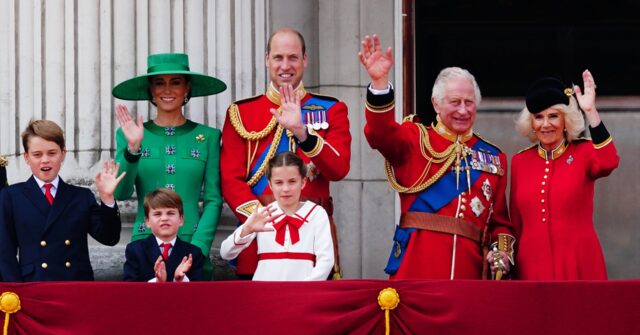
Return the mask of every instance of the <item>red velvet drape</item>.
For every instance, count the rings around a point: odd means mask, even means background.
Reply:
[[[400,305],[390,313],[392,334],[640,334],[640,281],[529,282],[451,281],[415,281],[343,280],[311,283],[293,282],[288,283],[239,281],[235,282],[164,283],[72,282],[11,284],[0,282],[0,292],[16,292],[21,299],[21,310],[10,317],[9,334],[186,334],[385,334],[384,315],[377,302],[379,291],[387,287],[394,287],[400,296]]]

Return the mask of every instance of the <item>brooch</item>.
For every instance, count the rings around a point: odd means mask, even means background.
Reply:
[[[205,140],[205,136],[202,134],[198,134],[195,138],[196,141],[199,142],[203,142]]]
[[[573,159],[572,155],[569,155],[569,156],[566,161],[567,164],[569,165],[573,162],[574,158]]]

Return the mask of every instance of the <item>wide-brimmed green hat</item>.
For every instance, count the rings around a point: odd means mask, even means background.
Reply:
[[[115,86],[112,91],[114,97],[124,100],[151,100],[149,85],[149,81],[151,76],[167,74],[184,74],[189,76],[189,80],[191,84],[190,97],[206,96],[219,93],[225,90],[227,86],[219,79],[203,74],[190,71],[188,58],[187,54],[173,53],[149,55],[147,59],[147,73],[127,80]]]

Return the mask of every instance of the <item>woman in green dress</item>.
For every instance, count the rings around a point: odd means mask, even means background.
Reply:
[[[114,97],[125,100],[148,100],[157,107],[156,118],[143,123],[141,115],[136,120],[129,112],[125,105],[116,106],[116,117],[120,125],[116,135],[117,147],[116,160],[127,173],[114,193],[117,200],[130,199],[135,188],[138,200],[138,209],[132,233],[132,241],[145,238],[152,232],[144,224],[143,198],[146,194],[158,188],[168,188],[177,192],[184,202],[184,225],[179,229],[178,237],[199,247],[208,259],[221,212],[222,200],[220,184],[219,157],[221,131],[186,119],[183,113],[183,106],[193,97],[212,95],[224,91],[227,85],[213,77],[190,71],[187,54],[165,54],[149,55],[147,73],[125,81],[114,87],[112,93]],[[205,265],[205,278],[212,278],[212,265],[209,260]],[[202,209],[198,205],[202,199]]]

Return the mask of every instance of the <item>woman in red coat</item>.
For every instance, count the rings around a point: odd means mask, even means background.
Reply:
[[[510,202],[511,215],[518,243],[515,275],[516,279],[535,280],[607,280],[606,268],[600,244],[593,225],[593,209],[594,187],[596,179],[607,176],[618,166],[619,160],[615,146],[595,107],[596,85],[590,72],[586,69],[583,73],[584,94],[579,87],[566,88],[560,80],[553,78],[544,78],[535,82],[530,88],[526,97],[526,107],[521,113],[516,126],[518,132],[537,144],[515,155],[512,159],[512,168]],[[592,139],[577,138],[584,129],[584,121],[580,108],[586,116]]]

